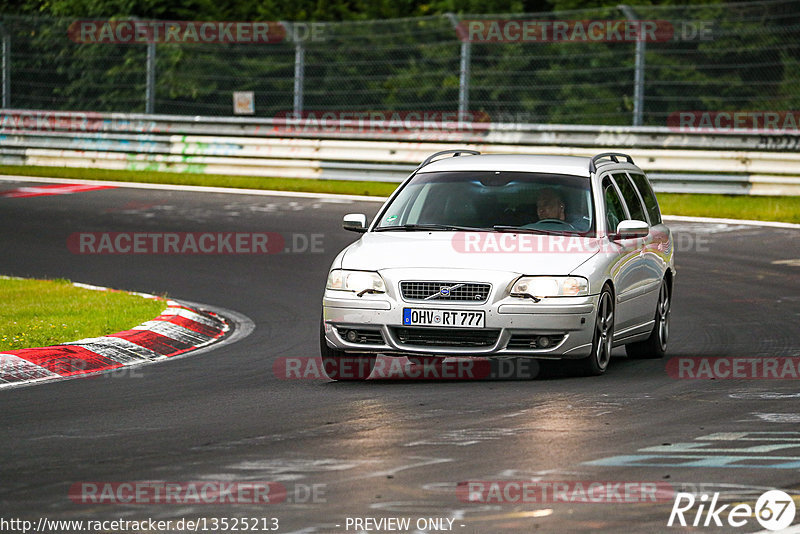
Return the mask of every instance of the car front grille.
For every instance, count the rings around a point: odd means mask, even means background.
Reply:
[[[393,329],[395,335],[401,344],[419,346],[450,347],[485,347],[495,345],[501,330],[493,329],[462,329],[397,327]]]
[[[432,302],[439,301],[456,301],[482,303],[487,300],[491,289],[491,284],[485,283],[446,281],[404,281],[400,283],[401,294],[405,300],[420,300]]]

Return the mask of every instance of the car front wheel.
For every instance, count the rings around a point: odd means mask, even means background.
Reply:
[[[591,355],[586,358],[575,361],[579,368],[579,371],[586,375],[600,375],[605,372],[610,361],[612,348],[615,316],[614,307],[614,298],[609,286],[604,286],[598,301]]]
[[[655,359],[662,358],[666,353],[669,334],[669,325],[671,306],[671,294],[669,286],[666,279],[662,281],[659,293],[659,299],[656,307],[655,316],[655,323],[649,338],[643,341],[626,345],[626,353],[629,358],[640,359]]]

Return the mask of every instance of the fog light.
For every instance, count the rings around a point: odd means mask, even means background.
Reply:
[[[537,343],[539,348],[543,348],[543,349],[547,348],[551,345],[551,341],[549,337],[545,336],[540,336]]]
[[[354,343],[357,341],[358,337],[357,332],[354,330],[348,330],[346,333],[346,338],[349,342]]]

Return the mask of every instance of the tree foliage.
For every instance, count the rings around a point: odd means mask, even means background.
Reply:
[[[283,1],[183,0],[180,4],[163,0],[5,0],[0,19],[12,42],[12,108],[144,112],[146,46],[142,45],[81,44],[66,38],[68,26],[77,19],[129,19],[324,22],[324,40],[302,44],[305,61],[304,108],[308,110],[457,110],[461,43],[446,13],[481,19],[592,20],[625,19],[614,0],[307,0]],[[800,102],[800,12],[796,0],[773,0],[722,4],[711,0],[702,5],[634,0],[628,2],[642,20],[663,20],[673,25],[677,35],[690,24],[706,24],[711,31],[709,39],[674,39],[645,45],[645,124],[662,125],[677,110],[797,110]],[[486,112],[493,120],[556,123],[630,124],[633,107],[634,49],[633,42],[542,42],[474,43],[470,43],[469,110]],[[258,117],[292,110],[296,50],[294,42],[274,44],[158,44],[157,49],[156,113],[230,115],[232,91],[254,91]]]

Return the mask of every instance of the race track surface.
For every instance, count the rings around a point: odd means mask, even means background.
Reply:
[[[667,528],[673,496],[650,502],[512,502],[485,504],[470,502],[455,490],[460,482],[494,480],[586,483],[623,481],[659,484],[675,491],[719,492],[719,503],[751,503],[768,488],[800,493],[800,378],[780,380],[738,379],[697,380],[673,378],[666,372],[669,357],[800,357],[800,266],[780,261],[800,258],[800,230],[725,224],[674,223],[678,252],[669,355],[665,360],[631,361],[618,348],[606,376],[585,379],[554,371],[534,380],[462,381],[371,381],[359,383],[279,379],[272,366],[280,358],[316,356],[322,292],[329,264],[339,250],[358,236],[340,229],[342,214],[361,211],[373,216],[380,204],[374,202],[117,188],[38,197],[0,198],[0,273],[25,277],[58,277],[99,285],[158,294],[235,311],[251,319],[256,329],[244,339],[197,355],[114,374],[0,391],[3,459],[0,465],[0,511],[3,518],[92,519],[279,518],[279,532],[358,532],[351,519],[399,517],[454,519],[450,532],[466,534],[509,532],[600,532],[731,531],[731,527]],[[94,255],[71,252],[67,240],[77,232],[278,232],[291,250],[275,254]],[[288,490],[287,502],[266,504],[78,504],[67,495],[75,483],[149,481],[277,482]],[[763,530],[753,518],[739,532]],[[0,191],[33,184],[0,182]]]

